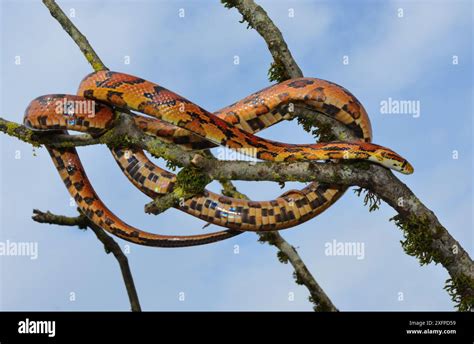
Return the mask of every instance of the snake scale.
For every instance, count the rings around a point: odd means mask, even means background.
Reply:
[[[349,159],[367,160],[406,174],[413,173],[413,167],[403,158],[389,149],[370,143],[372,136],[370,120],[361,103],[346,89],[331,82],[313,78],[292,79],[266,88],[212,114],[186,99],[161,86],[137,77],[112,71],[100,71],[89,74],[82,80],[77,95],[58,94],[41,96],[32,101],[25,112],[24,124],[31,129],[46,131],[61,131],[72,130],[98,135],[112,127],[115,119],[114,109],[124,109],[145,114],[144,116],[132,113],[135,124],[147,134],[155,136],[166,142],[176,144],[187,150],[196,150],[223,146],[235,150],[242,150],[256,158],[269,161],[309,161]],[[52,159],[69,192],[81,210],[92,222],[118,237],[141,245],[163,247],[182,247],[206,244],[226,239],[246,231],[278,230],[298,225],[316,216],[333,204],[345,192],[346,187],[313,182],[301,190],[291,190],[272,201],[251,201],[227,197],[205,190],[203,194],[192,197],[176,208],[210,223],[228,228],[227,230],[198,235],[180,236],[155,234],[137,229],[123,222],[106,207],[96,193],[87,177],[75,148],[57,148],[46,146]],[[285,105],[298,103],[337,120],[352,129],[361,140],[353,142],[333,142],[313,144],[288,144],[260,138],[254,134],[289,117]],[[147,158],[142,150],[133,148],[111,148],[112,154],[126,177],[141,191],[152,198],[172,192],[177,176],[160,168]]]

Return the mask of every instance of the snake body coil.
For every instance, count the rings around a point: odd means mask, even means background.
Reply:
[[[146,133],[190,150],[210,148],[220,145],[233,149],[241,149],[259,159],[273,161],[285,161],[355,159],[368,160],[409,175],[414,170],[407,161],[391,150],[371,143],[371,125],[365,109],[353,95],[342,87],[327,81],[310,78],[292,79],[257,92],[236,103],[212,114],[184,98],[154,83],[129,75],[108,71],[99,71],[86,76],[81,83],[77,96],[63,95],[46,95],[33,100],[25,113],[24,124],[36,130],[72,130],[97,134],[103,132],[112,126],[114,115],[112,107],[140,112],[152,117],[134,115],[135,124]],[[185,236],[165,236],[142,231],[126,224],[116,216],[105,206],[92,188],[75,149],[47,147],[53,161],[70,193],[84,214],[97,225],[122,238],[143,245],[165,247],[178,247],[198,245],[219,241],[247,231],[279,230],[300,224],[314,217],[329,207],[345,192],[346,188],[333,185],[324,185],[314,182],[301,190],[292,190],[271,201],[250,201],[230,198],[207,191],[184,202],[178,209],[211,223],[229,228],[229,230],[199,235]],[[252,134],[279,122],[288,116],[285,105],[300,103],[337,120],[351,128],[361,140],[356,142],[335,142],[304,145],[294,145],[263,139]],[[111,152],[127,178],[142,192],[153,198],[172,191],[176,181],[176,176],[154,165],[141,150],[114,148]],[[82,106],[68,106],[63,104],[82,104]]]

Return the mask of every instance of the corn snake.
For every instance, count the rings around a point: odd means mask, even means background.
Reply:
[[[108,71],[100,71],[88,75],[82,80],[77,96],[61,95],[49,95],[40,97],[32,101],[26,111],[24,121],[25,125],[36,130],[73,130],[98,134],[113,126],[114,114],[112,108],[125,109],[143,113],[151,117],[134,115],[135,124],[146,133],[191,150],[209,148],[220,145],[233,149],[245,149],[259,159],[273,161],[289,161],[359,159],[369,160],[407,174],[414,172],[412,166],[404,159],[389,149],[370,143],[372,135],[370,121],[364,108],[352,94],[340,86],[327,81],[309,78],[292,79],[257,92],[230,106],[212,114],[184,98],[160,86],[134,76]],[[199,235],[185,236],[165,236],[142,231],[123,222],[106,207],[95,192],[85,173],[75,148],[47,148],[68,190],[84,214],[95,224],[124,239],[141,245],[165,247],[180,247],[204,244],[219,241],[247,231],[279,230],[300,224],[321,213],[342,196],[346,188],[334,185],[324,185],[314,182],[303,189],[288,191],[275,200],[258,202],[233,199],[207,191],[188,200],[177,208],[211,223],[229,228],[229,230]],[[301,103],[337,120],[351,128],[361,139],[356,142],[335,142],[306,145],[292,145],[259,138],[253,134],[286,118],[287,114],[282,113],[282,104]],[[114,148],[112,152],[121,169],[130,181],[141,191],[152,198],[172,191],[176,181],[175,175],[163,170],[151,162],[141,150]],[[58,101],[80,102],[86,99],[94,101],[93,111],[89,109],[66,111],[58,110]]]

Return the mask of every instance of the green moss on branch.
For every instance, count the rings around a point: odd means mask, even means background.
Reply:
[[[452,278],[446,280],[446,284],[444,288],[448,293],[455,304],[457,309],[464,312],[470,311],[474,311],[474,281],[463,274],[458,277]]]
[[[177,174],[175,187],[173,191],[176,196],[186,199],[203,193],[206,187],[211,181],[208,175],[203,173],[198,169],[194,167],[190,166],[184,168]]]
[[[418,217],[413,215],[409,216],[403,216],[399,214],[389,219],[392,221],[402,230],[404,238],[401,242],[402,247],[408,255],[418,258],[420,265],[426,265],[432,262],[436,264],[443,262],[439,250],[433,249],[433,242],[437,233],[433,233],[430,220],[426,217]]]
[[[279,61],[275,61],[273,62],[272,62],[268,71],[268,78],[270,82],[282,82],[290,78],[286,71],[286,69],[284,65]]]
[[[381,204],[381,199],[375,194],[369,190],[368,190],[361,187],[356,189],[355,188],[354,192],[359,198],[363,192],[364,194],[365,192],[364,200],[364,204],[365,206],[369,206],[369,212],[373,211],[378,210]]]
[[[34,131],[20,124],[2,119],[0,117],[0,131],[5,133],[10,136],[15,137],[25,142],[30,144],[35,147],[39,147],[42,145],[38,141],[38,137]]]

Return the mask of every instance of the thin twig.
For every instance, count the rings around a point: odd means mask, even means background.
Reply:
[[[305,285],[311,295],[309,299],[314,305],[314,310],[322,312],[337,312],[338,310],[324,291],[317,282],[298,253],[296,249],[291,245],[276,231],[257,233],[259,237],[259,241],[267,243],[274,246],[279,250],[277,255],[280,261],[284,263],[290,262],[294,269],[294,274],[296,282],[299,284]],[[227,196],[242,199],[249,199],[246,195],[239,192],[232,183],[231,181],[226,180],[220,182],[223,187],[222,193]]]
[[[251,0],[221,0],[227,8],[236,7],[242,15],[244,20],[247,21],[248,25],[253,28],[263,37],[274,60],[269,74],[271,79],[277,81],[282,81],[286,79],[302,77],[303,73],[295,61],[285,41],[281,32],[269,17],[264,9]]]
[[[80,215],[76,217],[70,217],[59,215],[55,215],[48,211],[44,212],[34,209],[32,219],[37,222],[42,223],[53,224],[63,226],[77,226],[81,229],[85,229],[89,227],[103,244],[106,252],[108,255],[111,251],[119,264],[129,299],[132,311],[140,312],[141,308],[137,292],[134,283],[128,260],[118,244],[103,230],[88,219],[85,215],[81,213],[79,209]]]
[[[57,4],[54,0],[43,0],[44,5],[50,10],[51,15],[55,18],[74,41],[78,46],[87,60],[91,65],[95,71],[106,70],[107,68],[96,53],[89,43],[86,37],[81,33],[67,16]]]

